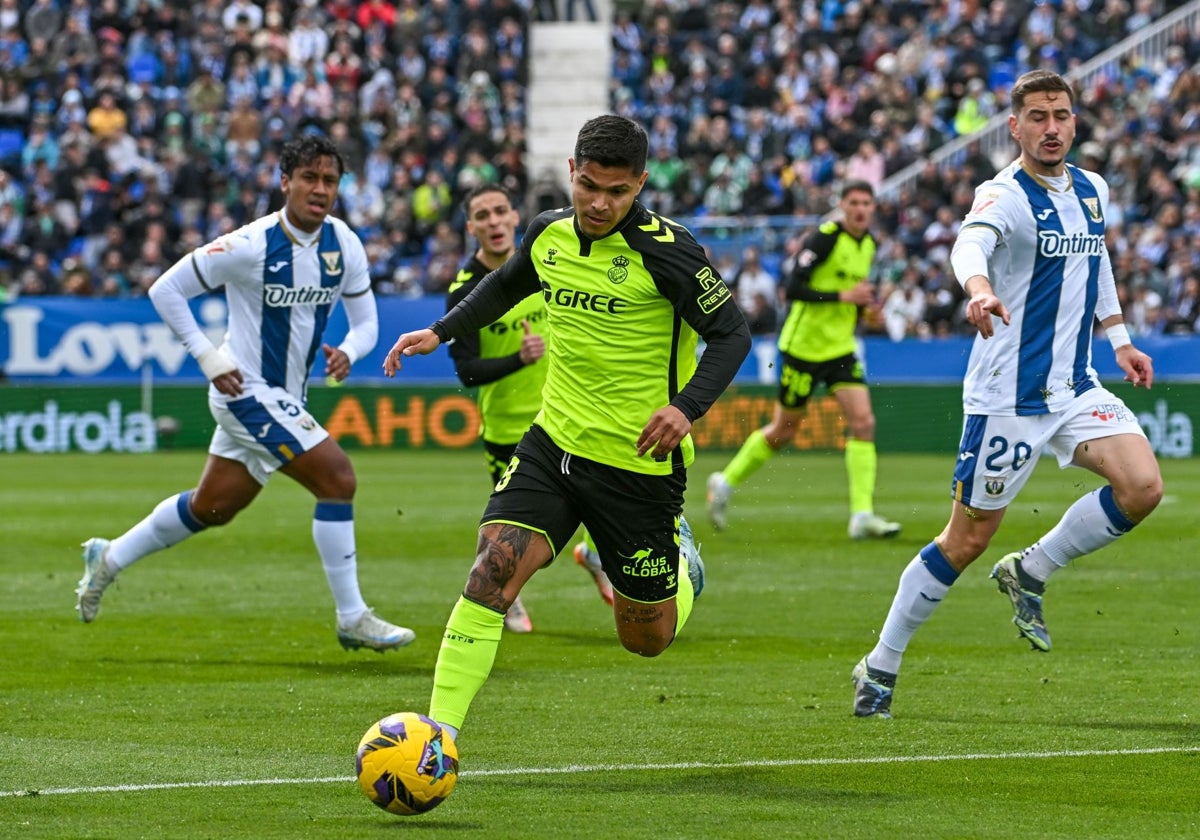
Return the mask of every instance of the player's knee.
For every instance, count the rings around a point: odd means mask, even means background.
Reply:
[[[986,551],[990,543],[990,535],[972,530],[956,536],[953,540],[947,538],[945,532],[937,542],[940,550],[952,567],[958,571],[963,571]]]
[[[869,413],[867,415],[852,419],[849,424],[849,434],[851,438],[863,441],[873,441],[876,428],[876,421],[873,414]]]
[[[357,480],[353,470],[348,469],[343,471],[339,471],[333,478],[333,484],[332,491],[336,494],[332,498],[347,499],[352,499],[355,495],[357,487]]]
[[[1135,522],[1139,522],[1148,516],[1159,504],[1163,495],[1163,484],[1160,471],[1155,469],[1137,477],[1133,480],[1125,482],[1119,487],[1114,485],[1113,490],[1114,500],[1123,513]]]
[[[514,583],[515,563],[511,562],[510,551],[481,531],[475,561],[471,569],[463,594],[470,600],[501,612],[506,612],[519,593],[519,587]]]
[[[207,527],[219,527],[229,524],[236,516],[241,509],[219,503],[198,505],[193,501],[191,512],[197,520]]]
[[[655,625],[636,625],[619,627],[618,632],[620,642],[627,651],[648,658],[656,657],[668,648],[674,639],[673,623],[670,630],[662,629]]]
[[[1144,489],[1144,499],[1147,506],[1146,515],[1156,508],[1163,498],[1163,484],[1161,475],[1156,475],[1152,482]]]
[[[473,590],[502,589],[513,579],[514,570],[513,565],[499,560],[502,555],[502,549],[495,550],[490,546],[481,546],[471,569],[467,588],[469,596]]]
[[[348,459],[320,475],[320,486],[315,493],[319,498],[348,501],[354,498],[357,487],[357,479]]]
[[[506,594],[504,588],[477,575],[474,568],[462,593],[465,598],[500,613],[506,613],[515,601],[517,593],[510,595]]]
[[[776,423],[767,427],[764,431],[764,437],[770,447],[774,450],[779,450],[785,447],[791,443],[795,437],[798,429],[798,424],[786,423]]]
[[[621,641],[626,650],[630,652],[646,658],[651,658],[656,657],[666,650],[670,644],[670,640],[646,639],[647,638],[632,639],[622,638]]]

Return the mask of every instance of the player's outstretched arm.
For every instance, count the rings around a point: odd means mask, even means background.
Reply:
[[[437,335],[433,330],[428,328],[403,334],[397,339],[384,361],[384,372],[387,377],[393,377],[401,367],[403,357],[417,354],[426,355],[436,349],[441,342]]]

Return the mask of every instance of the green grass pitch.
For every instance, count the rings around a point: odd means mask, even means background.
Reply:
[[[385,655],[342,651],[335,639],[332,604],[310,536],[312,502],[298,486],[279,476],[236,522],[139,562],[106,594],[96,623],[82,626],[73,609],[80,543],[89,536],[116,536],[166,496],[193,485],[204,456],[198,452],[135,456],[0,456],[0,581],[0,836],[17,838],[743,838],[748,837],[1101,838],[1200,836],[1200,735],[1193,695],[1200,680],[1196,501],[1200,496],[1200,459],[1163,462],[1167,498],[1150,520],[1119,542],[1054,577],[1045,604],[1055,650],[1040,655],[1018,640],[1008,604],[988,578],[992,561],[1040,536],[1096,477],[1045,463],[1011,511],[989,554],[968,570],[908,650],[890,722],[852,717],[850,668],[873,644],[902,567],[945,524],[952,454],[881,457],[877,507],[905,525],[896,541],[857,543],[847,540],[843,461],[827,453],[775,458],[735,495],[729,531],[714,534],[703,511],[703,480],[726,456],[704,453],[691,471],[688,509],[708,567],[707,586],[683,635],[664,655],[647,661],[622,650],[589,577],[566,556],[534,577],[524,594],[536,632],[504,638],[491,679],[477,698],[459,742],[463,772],[453,797],[427,816],[398,819],[371,806],[352,781],[354,747],[372,721],[397,710],[426,711],[441,629],[467,574],[487,487],[481,452],[352,453],[360,479],[356,507],[360,576],[367,599],[384,616],[418,631],[412,647]]]

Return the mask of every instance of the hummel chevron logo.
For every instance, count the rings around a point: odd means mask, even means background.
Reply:
[[[267,267],[267,271],[271,273],[276,273],[287,265],[289,263],[285,260],[281,260],[271,266]]]
[[[669,243],[673,242],[675,238],[672,230],[668,227],[664,226],[658,218],[652,216],[650,223],[637,227],[641,230],[646,231],[652,234],[652,238],[659,242]]]

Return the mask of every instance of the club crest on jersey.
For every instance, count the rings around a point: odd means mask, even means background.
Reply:
[[[629,258],[623,255],[618,255],[612,259],[613,267],[608,270],[607,275],[610,281],[615,284],[621,284],[628,278],[629,274],[627,267],[630,262]]]
[[[331,275],[340,275],[342,272],[341,259],[341,255],[340,251],[333,251],[331,252],[320,252],[319,256],[323,262],[326,274]]]
[[[984,488],[987,495],[991,497],[998,497],[1003,493],[1005,485],[1005,478],[1001,476],[987,476],[984,480]]]
[[[1092,221],[1098,223],[1103,221],[1103,218],[1098,197],[1084,197],[1082,202],[1088,213]]]

